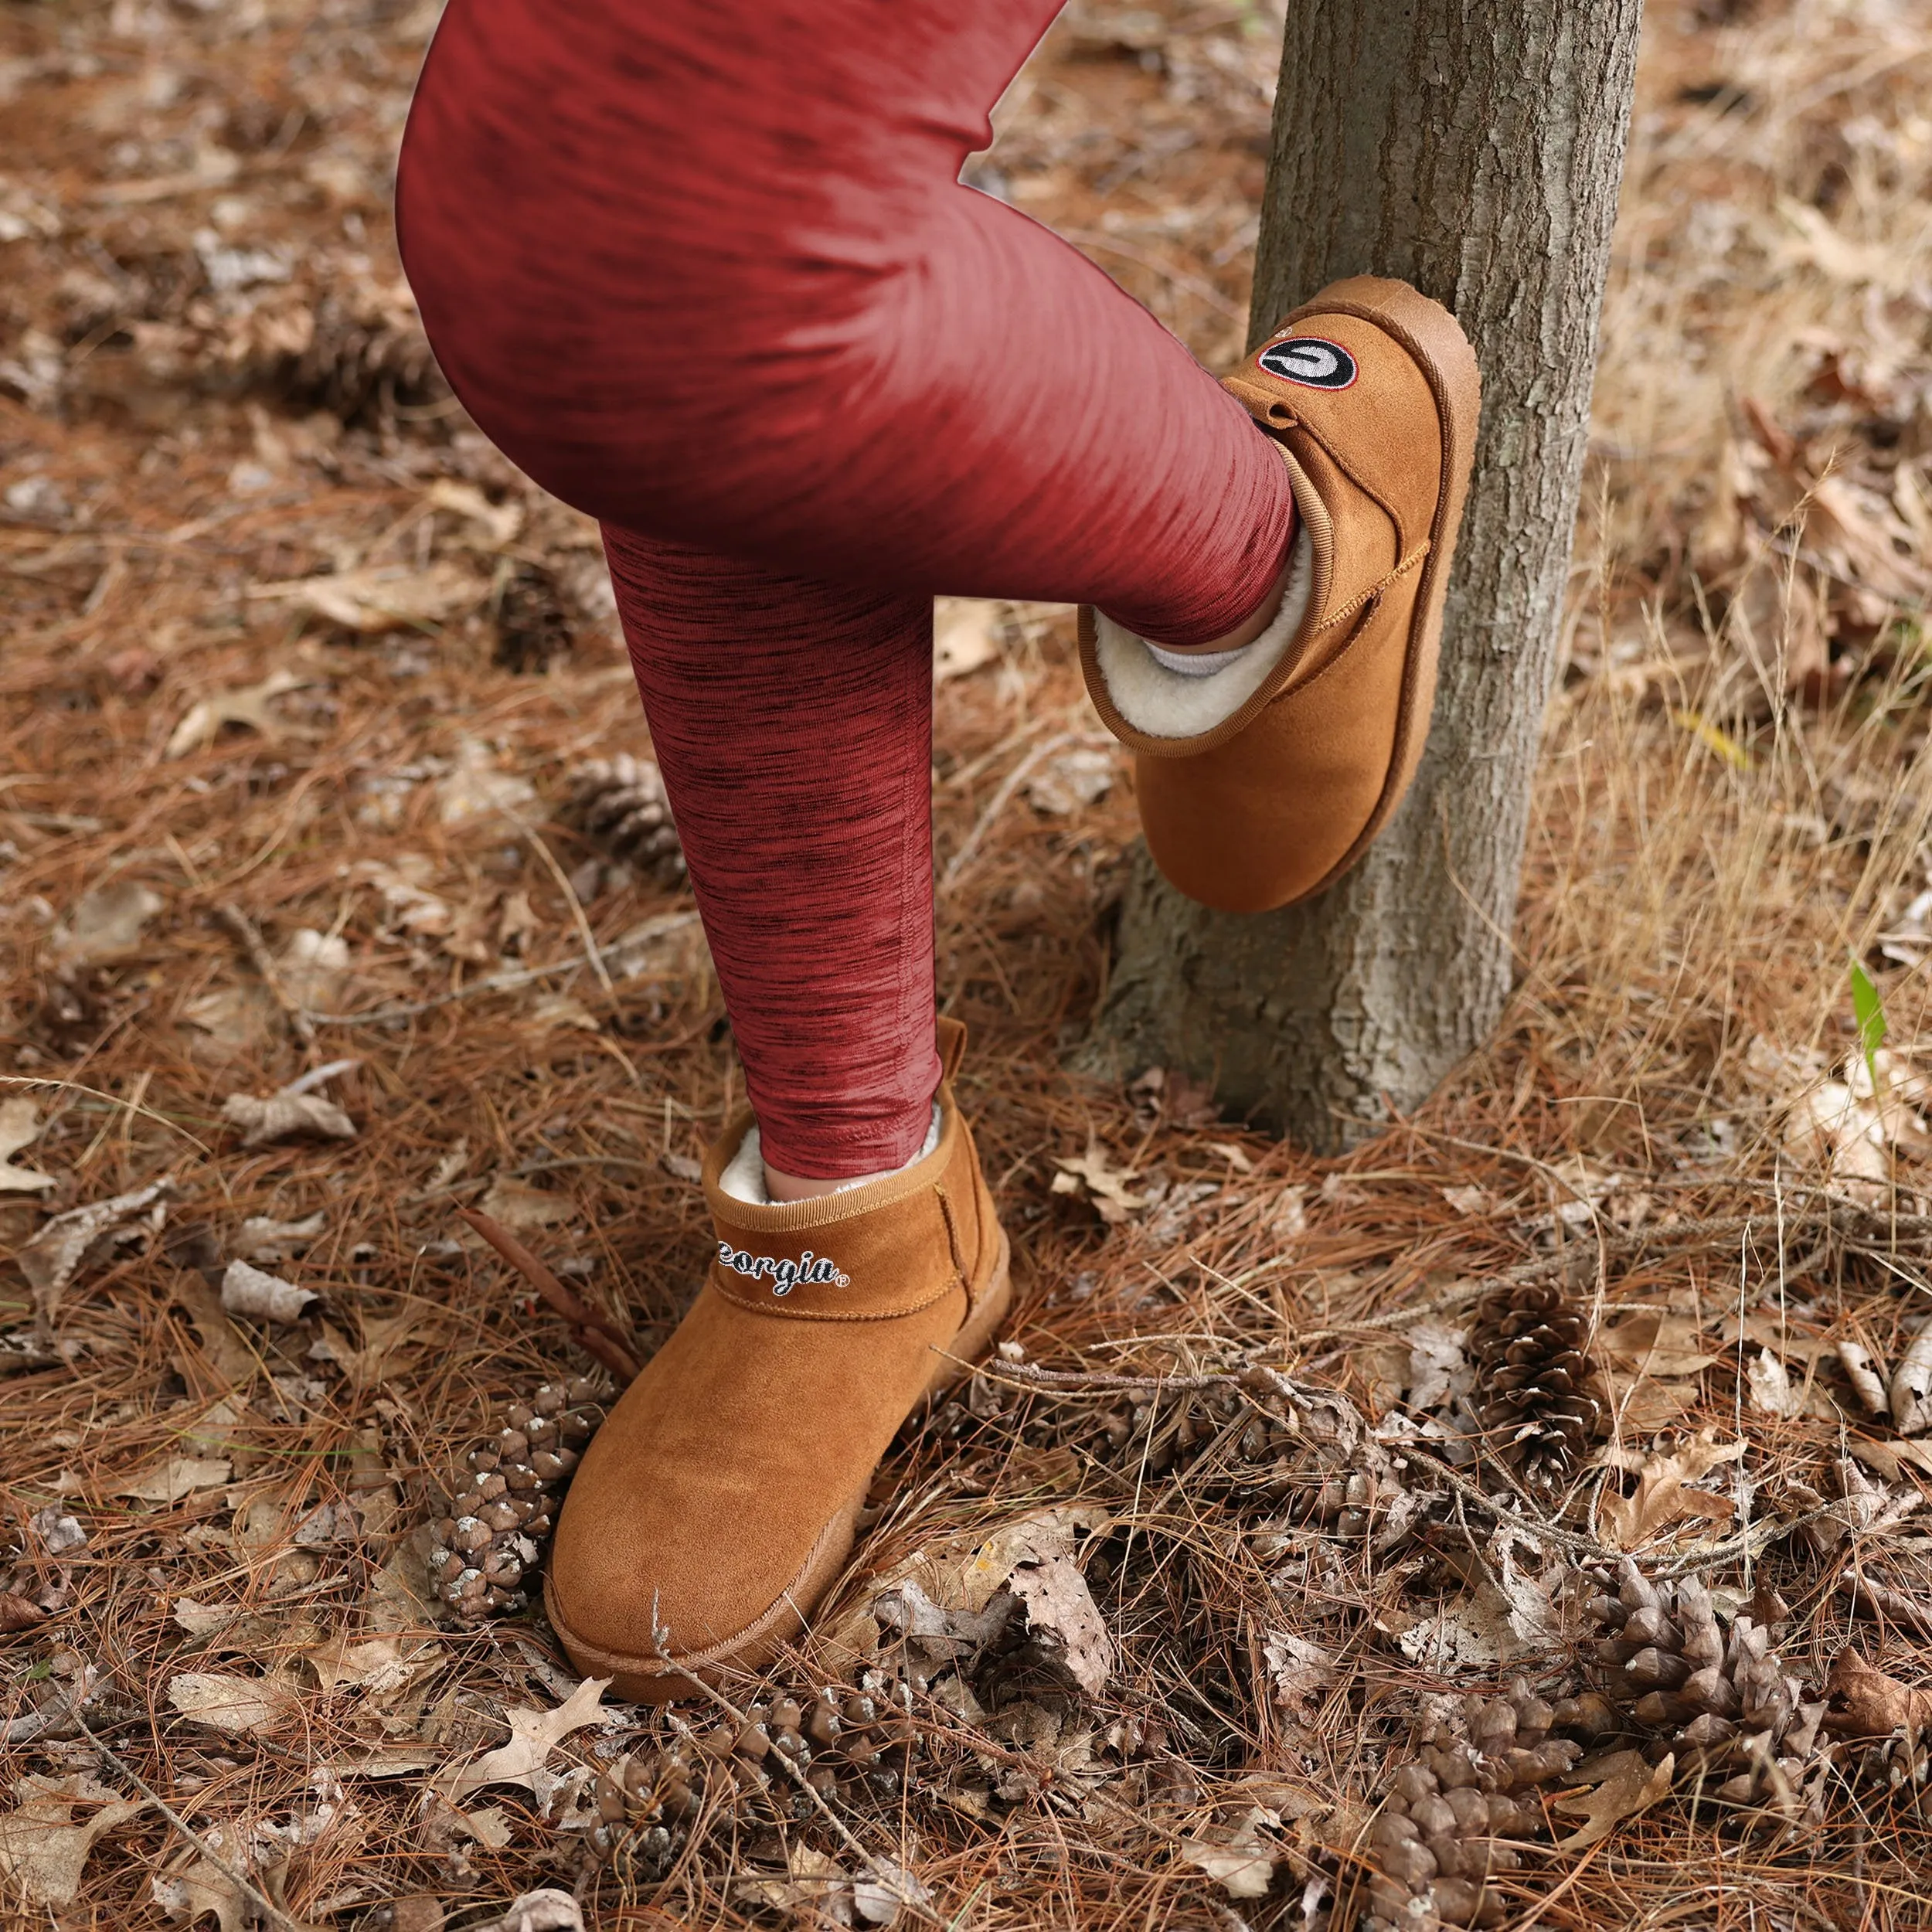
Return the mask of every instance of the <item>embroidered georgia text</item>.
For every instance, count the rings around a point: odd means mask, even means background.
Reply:
[[[747,1277],[770,1279],[774,1295],[783,1297],[798,1285],[813,1283],[849,1286],[849,1278],[827,1257],[816,1257],[808,1249],[797,1260],[751,1253],[721,1240],[719,1248],[719,1260],[723,1267]]]

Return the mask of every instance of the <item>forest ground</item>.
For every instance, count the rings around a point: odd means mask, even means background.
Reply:
[[[1925,608],[1932,588],[1932,38],[1907,0],[1656,0],[1647,30],[1566,631],[1517,930],[1519,992],[1492,1046],[1413,1117],[1343,1159],[1316,1162],[1159,1076],[1108,1088],[1069,1071],[1106,975],[1131,776],[1080,693],[1070,611],[948,601],[933,776],[945,1009],[973,1034],[962,1090],[1014,1238],[1019,1298],[1003,1359],[1019,1369],[1158,1379],[1062,1399],[998,1370],[900,1440],[829,1624],[868,1617],[881,1577],[917,1574],[943,1609],[971,1553],[1030,1524],[1047,1568],[1077,1557],[1106,1630],[1106,1668],[1002,1702],[962,1665],[949,1703],[922,1704],[897,1791],[777,1817],[753,1779],[713,1779],[697,1822],[648,1856],[596,1780],[670,1740],[666,1719],[612,1702],[558,1721],[576,1682],[535,1613],[456,1624],[428,1594],[419,1526],[439,1513],[495,1405],[590,1367],[562,1324],[455,1219],[485,1206],[646,1345],[667,1332],[708,1247],[693,1164],[738,1091],[729,1031],[686,894],[612,851],[573,815],[588,760],[648,750],[591,529],[481,441],[427,359],[401,284],[388,215],[393,154],[434,6],[139,1],[0,5],[0,1881],[21,1923],[65,1927],[267,1922],[400,1931],[492,1922],[514,1896],[549,1884],[575,1893],[586,1923],[1327,1926],[1352,1914],[1393,1770],[1467,1694],[1522,1675],[1555,1696],[1587,1675],[1591,1564],[1701,1568],[1727,1619],[1780,1590],[1784,1668],[1813,1694],[1849,1648],[1905,1691],[1932,1682],[1932,1404],[1862,1402],[1847,1366],[1859,1349],[1891,1374],[1927,1315]],[[1063,20],[1011,91],[971,179],[1059,229],[1172,327],[1209,364],[1240,352],[1279,22],[1264,7],[1164,4]],[[1906,1929],[1932,1923],[1932,1838],[1909,1772],[1896,1790],[1843,1747],[1807,1760],[1803,1799],[1716,1807],[1647,1778],[1554,1788],[1519,1866],[1496,1881],[1493,1923]],[[1499,1478],[1481,1442],[1489,1372],[1470,1317],[1496,1284],[1556,1259],[1609,1396],[1606,1434],[1553,1501]],[[1172,1379],[1260,1364],[1318,1391],[1397,1455],[1352,1538],[1346,1512],[1311,1518],[1275,1487],[1220,1473]],[[225,1108],[341,1060],[311,1090],[347,1117],[252,1147]],[[242,1258],[317,1298],[275,1320],[223,1308],[216,1284]],[[485,1783],[463,1774],[503,1741],[507,1711],[544,1743]],[[52,1216],[100,1206],[71,1253],[28,1247]],[[821,1685],[853,1668],[822,1649],[788,1664],[789,1682]]]

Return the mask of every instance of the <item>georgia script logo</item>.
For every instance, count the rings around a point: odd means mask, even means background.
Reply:
[[[1257,356],[1257,366],[1267,372],[1299,385],[1325,390],[1342,390],[1353,385],[1359,372],[1356,362],[1347,349],[1328,339],[1311,336],[1290,337],[1267,345]]]
[[[800,1284],[830,1284],[842,1287],[850,1285],[850,1277],[838,1270],[830,1260],[806,1250],[796,1260],[752,1253],[734,1247],[728,1242],[719,1242],[718,1256],[721,1266],[749,1279],[769,1279],[774,1297],[784,1297]]]

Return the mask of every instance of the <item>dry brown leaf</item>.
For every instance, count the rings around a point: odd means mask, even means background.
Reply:
[[[169,1677],[166,1688],[168,1701],[175,1710],[192,1723],[238,1736],[269,1733],[301,1713],[303,1703],[297,1685],[281,1675],[257,1678],[226,1672],[189,1672]]]
[[[0,1872],[37,1908],[70,1905],[77,1896],[88,1855],[98,1838],[148,1808],[146,1800],[127,1800],[83,1774],[57,1779],[32,1774],[21,1778],[13,1787],[20,1803],[15,1811],[0,1815]],[[76,1805],[92,1804],[98,1807],[79,1823],[73,1821]]]
[[[440,1665],[448,1653],[435,1642],[390,1634],[356,1640],[339,1634],[302,1653],[315,1672],[324,1696],[332,1696],[344,1689],[357,1689],[377,1699],[393,1694]]]
[[[241,1258],[254,1264],[280,1262],[302,1252],[326,1230],[326,1215],[321,1211],[298,1221],[281,1221],[268,1216],[250,1216],[244,1219],[232,1245]]]
[[[1291,1634],[1270,1632],[1263,1639],[1263,1658],[1269,1675],[1274,1703],[1301,1723],[1311,1723],[1318,1715],[1321,1704],[1335,1680],[1334,1653],[1307,1639]]]
[[[244,1932],[257,1921],[254,1906],[232,1878],[204,1856],[177,1874],[155,1874],[150,1884],[154,1902],[174,1921],[193,1926],[210,1914],[216,1916],[219,1932]]]
[[[253,1148],[284,1139],[300,1138],[349,1140],[356,1138],[359,1129],[342,1108],[312,1090],[358,1063],[349,1059],[314,1069],[270,1096],[260,1097],[232,1094],[223,1101],[222,1119],[243,1130],[243,1148]]]
[[[0,1103],[0,1193],[36,1192],[56,1185],[55,1177],[35,1169],[12,1164],[12,1155],[32,1143],[40,1131],[39,1113],[35,1102],[23,1097],[16,1097]]]
[[[465,1932],[585,1932],[580,1906],[571,1894],[555,1888],[545,1888],[519,1896],[500,1917],[469,1926]]]
[[[239,1259],[230,1262],[223,1277],[220,1294],[221,1305],[226,1313],[284,1324],[297,1321],[319,1298],[314,1291],[298,1286]]]
[[[152,889],[133,880],[124,879],[93,889],[80,900],[66,920],[55,928],[50,937],[50,951],[56,964],[64,968],[108,964],[131,957],[140,951],[146,927],[165,908],[166,900]]]
[[[0,1634],[14,1634],[34,1628],[44,1620],[46,1612],[26,1597],[11,1589],[0,1590]]]
[[[349,629],[368,635],[403,628],[431,628],[481,606],[489,594],[489,580],[454,563],[437,560],[420,570],[400,564],[376,565],[296,580],[259,585],[248,593],[253,598],[287,601]]]
[[[1259,1835],[1259,1827],[1270,1821],[1269,1814],[1260,1808],[1250,1808],[1225,1835],[1210,1840],[1197,1838],[1184,1839],[1180,1848],[1183,1856],[1216,1882],[1229,1897],[1245,1900],[1264,1897],[1272,1885],[1278,1851]]]
[[[488,1784],[512,1784],[534,1790],[534,1774],[546,1767],[550,1752],[575,1731],[604,1721],[601,1699],[611,1680],[588,1679],[582,1681],[562,1705],[552,1709],[520,1709],[503,1713],[511,1733],[510,1740],[466,1767],[454,1767],[439,1781],[439,1788],[454,1803]]]
[[[145,1474],[114,1487],[111,1494],[171,1505],[196,1491],[223,1486],[232,1479],[232,1464],[227,1458],[175,1457]]]
[[[1609,1361],[1639,1376],[1653,1377],[1683,1377],[1697,1374],[1723,1359],[1705,1344],[1702,1324],[1690,1318],[1655,1311],[1643,1311],[1603,1328],[1598,1335],[1598,1349]]]
[[[1110,1225],[1118,1225],[1147,1205],[1145,1197],[1132,1193],[1127,1184],[1136,1177],[1131,1172],[1114,1167],[1109,1151],[1097,1141],[1090,1141],[1086,1152],[1080,1157],[1056,1158],[1052,1192],[1088,1198],[1102,1220]]]
[[[393,1317],[382,1318],[362,1312],[359,1316],[361,1345],[352,1344],[338,1330],[326,1321],[321,1324],[321,1334],[309,1351],[310,1359],[334,1362],[341,1366],[358,1386],[368,1387],[380,1383],[389,1372],[391,1357],[403,1344],[423,1332],[423,1317],[414,1311],[406,1311]]]
[[[1616,1548],[1630,1551],[1641,1548],[1670,1525],[1690,1516],[1727,1522],[1736,1511],[1731,1498],[1688,1487],[1719,1464],[1742,1459],[1747,1447],[1742,1440],[1719,1444],[1708,1430],[1695,1440],[1672,1452],[1655,1454],[1637,1462],[1638,1486],[1632,1498],[1605,1495],[1598,1509],[1600,1532]]]
[[[277,717],[270,708],[274,699],[318,682],[315,678],[283,668],[257,684],[213,694],[196,702],[184,716],[168,741],[164,756],[171,758],[184,757],[216,741],[226,726],[240,725],[270,739],[290,734],[296,730]]]
[[[797,1844],[788,1849],[785,1877],[741,1878],[733,1888],[734,1895],[743,1903],[822,1923],[849,1924],[849,1876],[835,1860],[808,1845]]]
[[[498,770],[488,748],[474,740],[464,739],[458,746],[455,767],[437,783],[439,818],[445,828],[459,827],[480,820],[515,820],[522,808],[536,798],[535,787],[524,778]]]
[[[447,900],[427,889],[426,881],[435,876],[435,864],[423,854],[405,853],[389,864],[373,861],[362,861],[352,868],[349,876],[376,887],[385,900],[386,925],[393,930],[424,937],[437,937],[450,931],[456,915]]]
[[[22,1247],[15,1259],[33,1292],[37,1315],[43,1325],[50,1322],[62,1292],[91,1253],[97,1254],[158,1230],[165,1217],[165,1200],[174,1186],[171,1177],[165,1177],[140,1189],[68,1211],[49,1220]]]
[[[1781,1420],[1790,1420],[1804,1413],[1807,1393],[1802,1383],[1794,1385],[1783,1361],[1767,1347],[1747,1363],[1747,1379],[1753,1410]]]
[[[1872,1739],[1882,1738],[1899,1730],[1932,1735],[1932,1689],[1910,1685],[1869,1665],[1855,1651],[1847,1648],[1834,1662],[1826,1686],[1829,1707],[1824,1721],[1827,1729],[1841,1736]]]
[[[1012,1572],[1005,1585],[1019,1600],[1026,1617],[1029,1638],[1066,1672],[1087,1697],[1098,1699],[1116,1662],[1114,1644],[1082,1573],[1069,1558],[1056,1556],[1039,1563],[1021,1563]]]
[[[934,624],[934,666],[935,682],[943,683],[967,675],[997,659],[1001,655],[1004,605],[997,600],[943,597],[936,599]]]
[[[576,1203],[568,1196],[539,1189],[512,1177],[498,1175],[478,1206],[480,1212],[512,1230],[541,1230],[570,1219],[577,1212]]]
[[[1029,801],[1039,811],[1052,816],[1067,817],[1104,798],[1111,789],[1115,778],[1115,763],[1112,753],[1098,747],[1074,747],[1053,757],[1027,780],[1025,788]]]
[[[464,518],[478,526],[487,536],[488,549],[500,549],[514,542],[526,522],[523,506],[512,499],[494,505],[475,485],[449,478],[439,478],[431,485],[424,500],[431,505]]]
[[[1577,1831],[1558,1842],[1557,1849],[1570,1852],[1584,1849],[1609,1835],[1617,1825],[1648,1810],[1668,1794],[1675,1769],[1675,1756],[1667,1755],[1654,1767],[1635,1750],[1617,1752],[1597,1767],[1603,1774],[1600,1781],[1587,1792],[1553,1800],[1553,1808],[1566,1815],[1582,1818],[1584,1821]]]
[[[1893,1374],[1889,1391],[1889,1403],[1894,1425],[1903,1436],[1917,1436],[1932,1432],[1932,1321],[1929,1321],[1909,1345]]]

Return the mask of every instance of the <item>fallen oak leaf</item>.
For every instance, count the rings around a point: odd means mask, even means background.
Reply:
[[[264,1216],[250,1216],[244,1220],[233,1246],[242,1258],[253,1264],[278,1263],[301,1251],[325,1231],[326,1215],[320,1211],[301,1220],[285,1222]]]
[[[1079,1157],[1057,1157],[1051,1191],[1057,1194],[1087,1196],[1104,1223],[1118,1225],[1147,1205],[1145,1197],[1132,1193],[1127,1185],[1135,1176],[1129,1171],[1113,1167],[1107,1149],[1096,1140],[1090,1140],[1086,1152]]]
[[[448,478],[440,478],[432,484],[423,500],[430,505],[468,519],[487,533],[490,548],[500,550],[515,541],[526,519],[523,505],[512,500],[495,505],[475,485]]]
[[[217,1920],[219,1932],[244,1932],[255,1920],[254,1906],[231,1876],[204,1856],[178,1874],[156,1874],[150,1882],[153,1901],[172,1920],[193,1926],[212,1913]]]
[[[196,1491],[223,1487],[232,1479],[232,1464],[228,1459],[176,1456],[145,1473],[116,1486],[111,1494],[171,1505]]]
[[[1668,1794],[1675,1770],[1675,1755],[1668,1753],[1653,1767],[1634,1750],[1616,1753],[1600,1767],[1607,1774],[1589,1791],[1552,1801],[1552,1808],[1568,1815],[1581,1817],[1584,1821],[1576,1832],[1556,1842],[1557,1850],[1573,1852],[1587,1849],[1608,1836],[1618,1825],[1649,1808]]]
[[[85,894],[50,937],[50,950],[57,964],[63,969],[111,963],[130,957],[139,951],[145,928],[168,903],[158,893],[135,880],[124,879],[96,888]]]
[[[1252,1807],[1224,1838],[1214,1841],[1197,1838],[1184,1839],[1180,1848],[1182,1855],[1214,1880],[1230,1898],[1250,1900],[1264,1897],[1272,1886],[1277,1854],[1258,1834],[1258,1826],[1269,1821],[1269,1813]]]
[[[217,693],[196,702],[179,723],[164,751],[165,757],[181,757],[214,742],[228,724],[243,726],[272,739],[295,732],[268,709],[274,700],[320,681],[284,668],[278,670],[257,684]],[[298,731],[294,735],[314,735]]]
[[[535,1791],[535,1774],[545,1768],[551,1750],[575,1731],[602,1721],[601,1699],[611,1680],[587,1679],[581,1682],[563,1704],[552,1709],[519,1709],[505,1710],[503,1715],[511,1732],[510,1740],[466,1767],[453,1768],[439,1783],[439,1787],[452,1802],[458,1802],[473,1791],[491,1784],[512,1784]]]
[[[1646,1457],[1637,1464],[1638,1485],[1635,1495],[1628,1498],[1607,1495],[1599,1505],[1600,1529],[1617,1548],[1637,1549],[1671,1524],[1692,1515],[1727,1521],[1736,1512],[1732,1498],[1689,1487],[1719,1464],[1742,1459],[1747,1446],[1742,1440],[1719,1444],[1709,1430],[1675,1451]]]
[[[0,1104],[0,1192],[35,1192],[56,1185],[55,1177],[37,1170],[12,1164],[12,1156],[36,1139],[41,1128],[38,1108],[32,1100],[17,1097]]]
[[[32,1774],[19,1780],[14,1789],[22,1801],[16,1811],[0,1816],[0,1872],[22,1890],[33,1905],[49,1907],[70,1904],[79,1892],[85,1863],[95,1842],[105,1833],[148,1808],[147,1800],[124,1800],[83,1774],[59,1780]],[[100,1808],[82,1823],[73,1822],[73,1808],[79,1803],[96,1803]]]
[[[1087,1697],[1099,1698],[1116,1662],[1113,1641],[1081,1572],[1069,1558],[1057,1556],[1036,1563],[1022,1563],[1014,1569],[1005,1586],[1018,1600],[1026,1621],[1028,1649],[1053,1673],[1070,1678]]]
[[[359,1063],[348,1058],[316,1068],[267,1097],[231,1094],[223,1101],[222,1119],[244,1130],[241,1146],[247,1150],[283,1139],[306,1136],[342,1140],[355,1139],[359,1130],[340,1107],[315,1094],[313,1090]]]
[[[968,675],[1000,656],[1004,606],[994,600],[942,597],[934,600],[934,682],[940,684]]]
[[[17,1591],[0,1590],[0,1634],[18,1633],[36,1627],[43,1621],[45,1614],[37,1605]]]
[[[294,1683],[281,1677],[254,1678],[226,1672],[192,1672],[177,1674],[168,1679],[166,1688],[169,1702],[189,1722],[236,1735],[256,1735],[273,1730],[301,1712],[301,1699]]]

